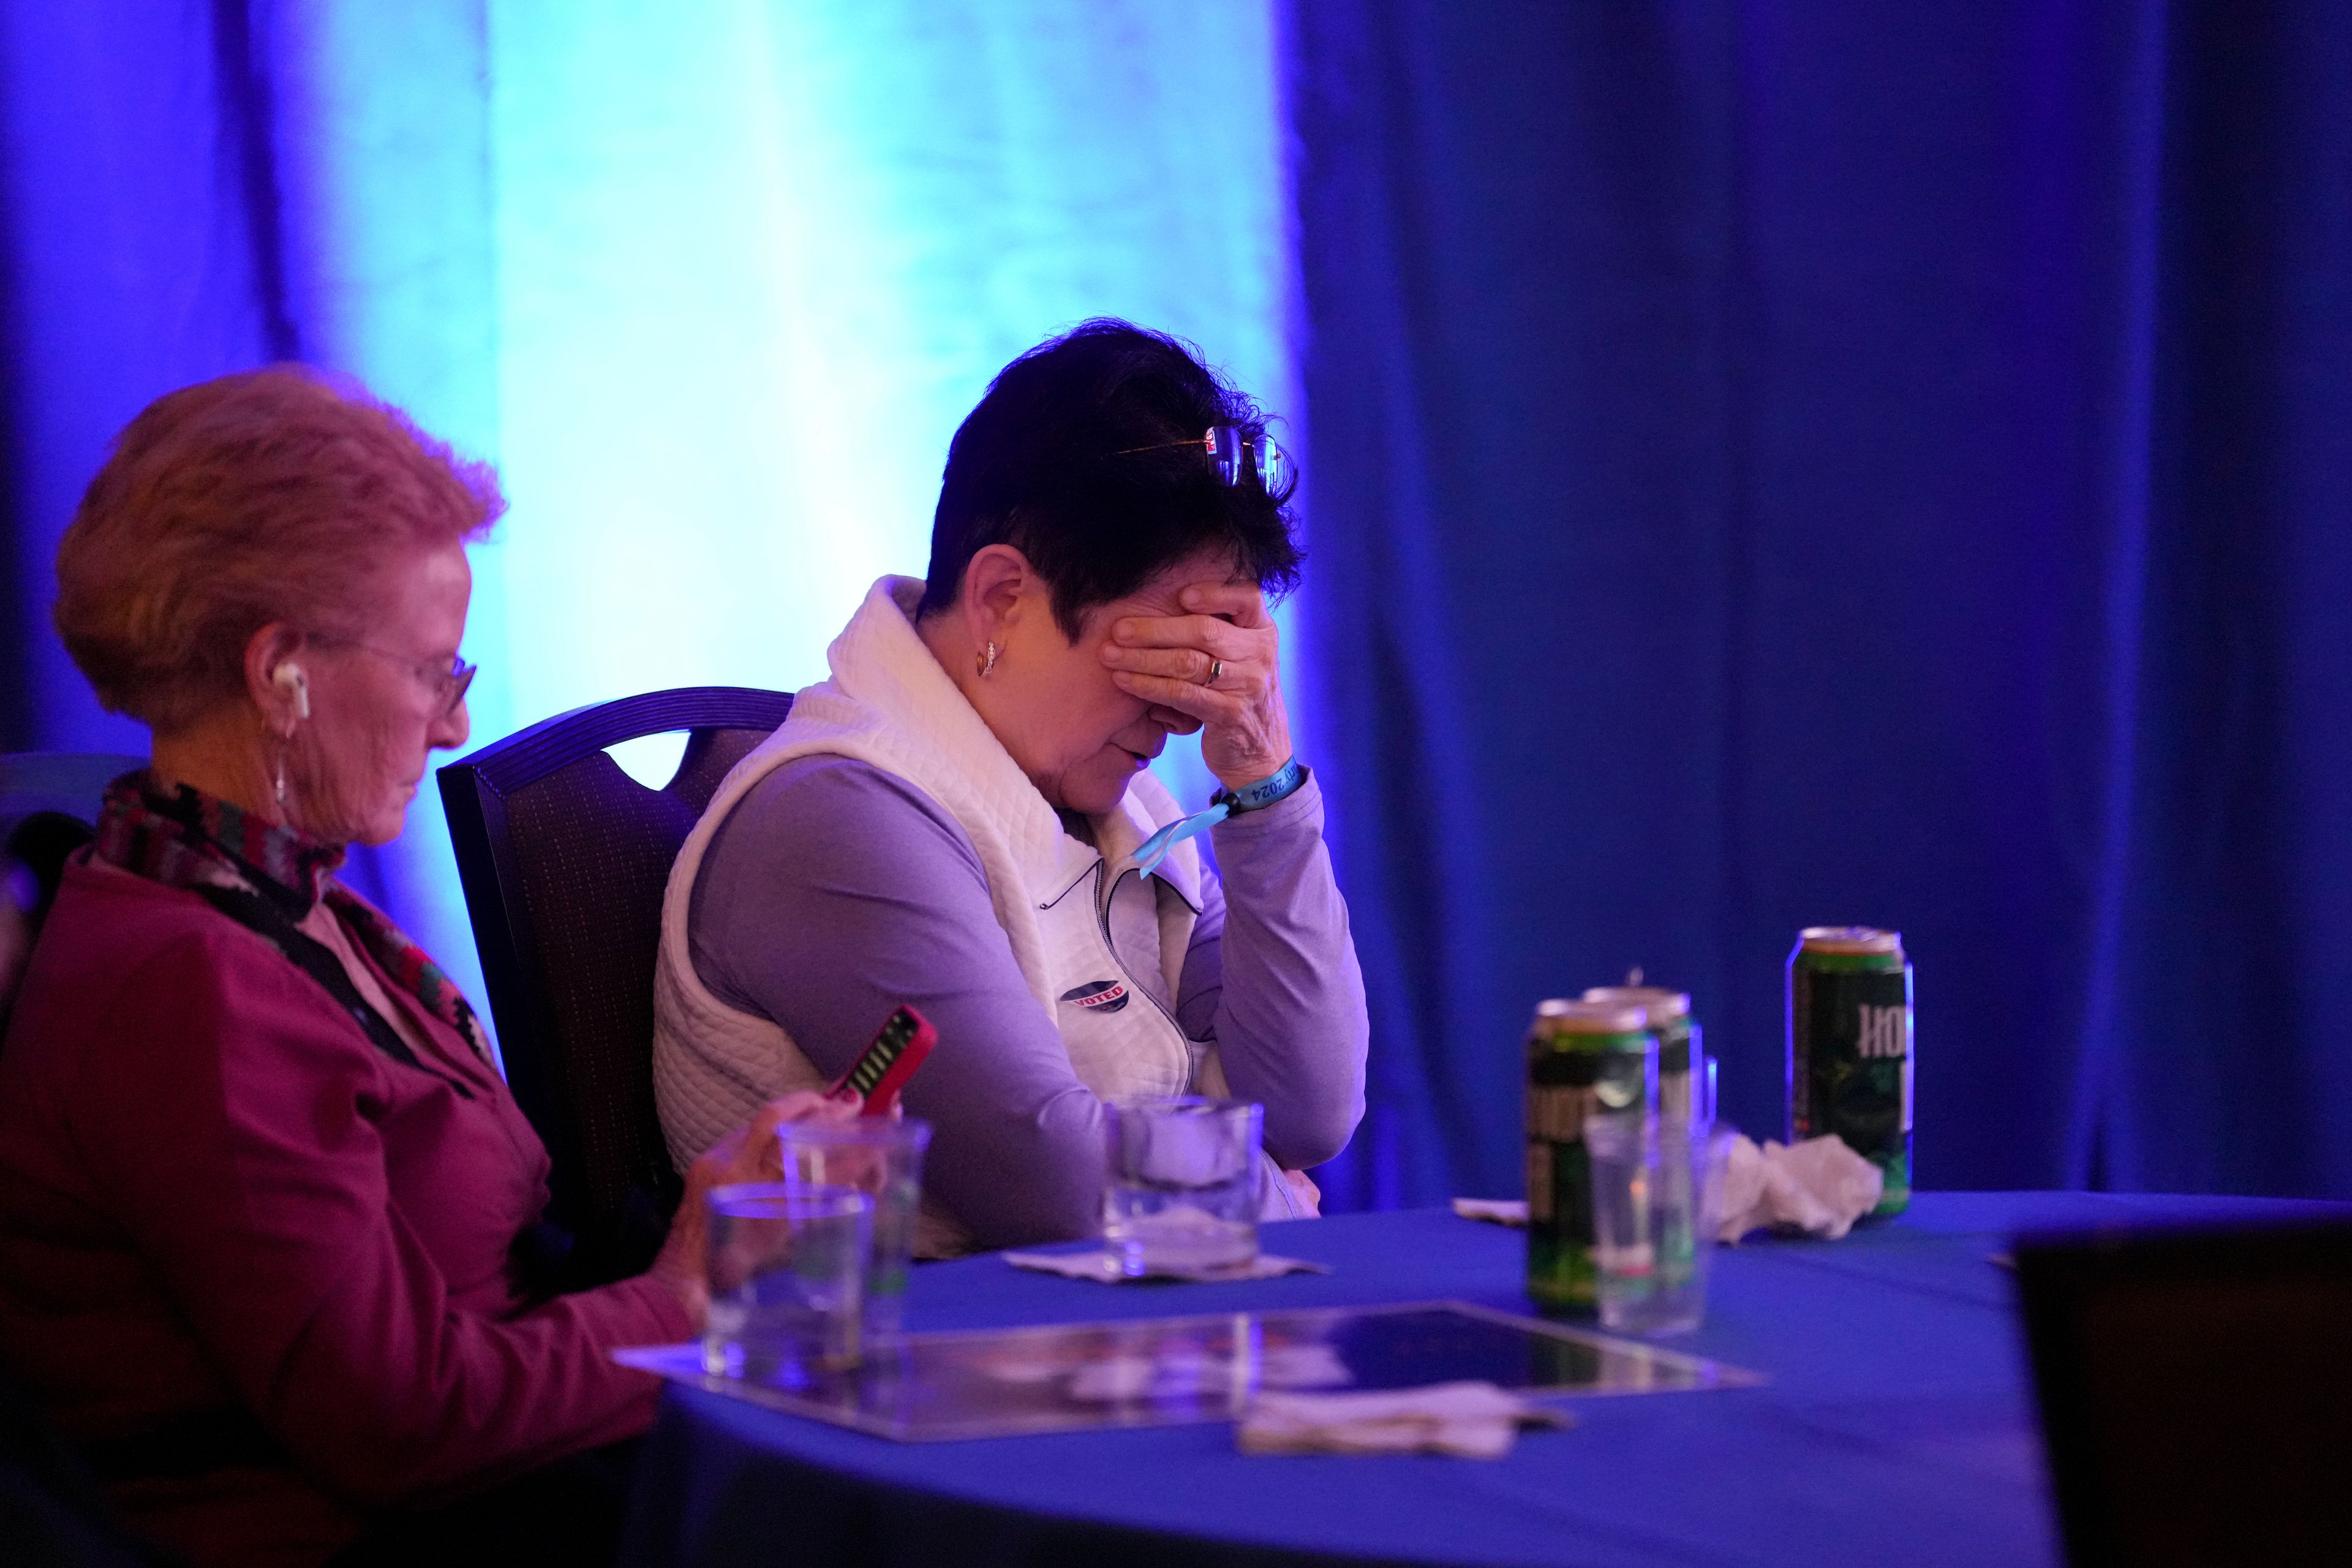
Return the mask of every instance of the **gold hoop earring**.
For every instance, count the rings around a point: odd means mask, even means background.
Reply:
[[[992,640],[986,644],[985,652],[978,661],[979,676],[984,679],[991,676],[997,661],[998,654],[997,645]]]

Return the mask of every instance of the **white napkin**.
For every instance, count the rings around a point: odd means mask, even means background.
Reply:
[[[1241,1280],[1274,1278],[1297,1272],[1330,1273],[1329,1266],[1262,1253],[1249,1264],[1225,1268],[1182,1271],[1164,1269],[1142,1276],[1125,1275],[1118,1258],[1106,1250],[1061,1253],[1007,1251],[1001,1255],[1007,1263],[1017,1268],[1105,1283],[1122,1283],[1136,1279],[1175,1279],[1194,1282]]]
[[[1832,1133],[1788,1146],[1770,1141],[1760,1147],[1742,1134],[1734,1141],[1725,1173],[1719,1239],[1734,1244],[1751,1230],[1768,1226],[1829,1239],[1844,1237],[1855,1221],[1874,1208],[1883,1193],[1884,1173]]]
[[[1252,1455],[1317,1453],[1366,1454],[1425,1452],[1489,1459],[1509,1453],[1520,1426],[1565,1426],[1572,1424],[1565,1415],[1532,1405],[1488,1382],[1465,1381],[1406,1390],[1327,1394],[1261,1393],[1236,1428],[1240,1451]]]
[[[1525,1200],[1497,1200],[1464,1197],[1456,1197],[1452,1200],[1453,1212],[1460,1217],[1513,1227],[1524,1227],[1528,1223],[1528,1205]]]

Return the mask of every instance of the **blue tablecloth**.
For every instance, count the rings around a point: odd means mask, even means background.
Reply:
[[[1223,1424],[926,1445],[896,1443],[672,1386],[644,1455],[625,1561],[635,1564],[1292,1563],[1318,1558],[1466,1564],[2055,1563],[2060,1560],[2010,1273],[1988,1260],[2021,1230],[2288,1215],[2336,1207],[2252,1200],[2075,1194],[1920,1194],[1907,1215],[1833,1243],[1761,1240],[1719,1253],[1708,1325],[1679,1347],[1768,1374],[1762,1388],[1579,1401],[1572,1430],[1529,1435],[1496,1463],[1418,1457],[1241,1458]],[[1521,1311],[1522,1237],[1438,1210],[1269,1226],[1268,1249],[1332,1265],[1333,1273],[1236,1285],[1114,1288],[1018,1271],[990,1256],[917,1270],[909,1326],[920,1330],[1452,1298]]]

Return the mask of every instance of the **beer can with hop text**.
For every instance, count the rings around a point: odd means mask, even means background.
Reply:
[[[1586,1117],[1598,1114],[1643,1118],[1656,1113],[1658,1041],[1640,1006],[1550,999],[1539,1005],[1527,1041],[1527,1268],[1528,1295],[1546,1311],[1589,1315],[1598,1310],[1598,1279],[1592,1253],[1594,1237],[1591,1166],[1582,1134]]]
[[[1908,1205],[1912,1172],[1914,1045],[1913,973],[1897,931],[1864,927],[1805,928],[1788,962],[1786,1062],[1789,1139],[1791,1142],[1832,1132],[1881,1170],[1885,1185],[1875,1214],[1897,1214]]]

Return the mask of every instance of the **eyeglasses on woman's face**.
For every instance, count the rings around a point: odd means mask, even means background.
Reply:
[[[478,668],[454,655],[446,668],[434,660],[420,660],[352,638],[332,634],[312,633],[313,639],[326,645],[344,647],[373,655],[406,671],[411,679],[430,691],[435,700],[436,716],[445,718],[454,715],[463,701]]]

